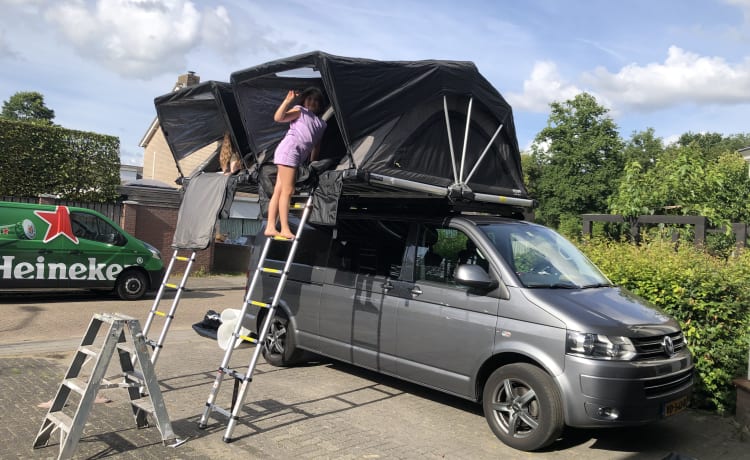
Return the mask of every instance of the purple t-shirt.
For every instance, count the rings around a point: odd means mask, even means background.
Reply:
[[[288,130],[284,138],[280,143],[277,148],[274,155],[274,163],[295,167],[302,163],[306,162],[309,158],[314,146],[320,143],[325,130],[327,126],[326,122],[303,106],[299,105],[294,107],[300,109],[300,116],[291,122]]]

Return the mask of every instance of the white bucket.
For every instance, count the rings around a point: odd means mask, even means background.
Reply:
[[[222,350],[226,350],[230,345],[233,340],[233,336],[232,336],[240,316],[241,310],[235,309],[225,309],[221,314],[221,324],[217,331],[217,343]],[[251,346],[250,342],[243,340],[236,340],[234,344],[235,349],[242,345],[245,346]],[[240,336],[247,336],[250,334],[250,330],[243,325],[239,332]],[[246,324],[250,322],[251,318],[246,315]]]

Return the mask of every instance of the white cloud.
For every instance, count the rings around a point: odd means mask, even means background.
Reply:
[[[550,61],[540,61],[535,64],[530,76],[523,82],[523,93],[507,92],[507,99],[515,110],[524,110],[534,112],[547,112],[551,102],[571,99],[583,91],[576,86],[564,80],[558,71],[555,63]]]
[[[11,46],[8,42],[5,32],[2,30],[0,30],[0,59],[5,58],[19,58],[20,56]]]
[[[98,0],[93,4],[78,0],[66,0],[56,3],[45,11],[45,18],[57,27],[63,38],[73,46],[78,54],[87,59],[95,61],[112,71],[125,77],[148,78],[167,72],[182,71],[186,66],[186,55],[198,46],[219,47],[225,43],[232,27],[231,21],[224,7],[199,11],[193,2],[188,0]]]
[[[664,63],[653,63],[642,66],[633,64],[623,67],[618,73],[612,73],[601,67],[583,76],[583,81],[614,106],[621,110],[626,108],[644,111],[656,110],[688,103],[703,104],[723,104],[732,105],[750,102],[750,59],[735,65],[727,63],[722,57],[707,57],[687,52],[676,46],[672,46]]]

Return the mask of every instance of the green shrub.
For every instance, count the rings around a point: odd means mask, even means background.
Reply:
[[[658,241],[646,241],[639,246],[631,244],[593,239],[582,242],[579,247],[615,283],[638,295],[679,320],[695,360],[697,383],[692,402],[697,407],[713,409],[722,414],[733,411],[736,400],[732,379],[745,374],[748,356],[750,321],[750,250],[728,259],[712,256],[689,245],[681,245],[676,249],[673,243]]]
[[[72,200],[103,202],[116,198],[120,181],[119,138],[57,127],[4,119],[0,119],[0,150],[3,162],[0,171],[0,195],[25,197],[49,194]]]

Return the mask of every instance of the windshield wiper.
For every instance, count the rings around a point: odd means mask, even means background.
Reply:
[[[610,287],[613,285],[609,283],[605,283],[601,282],[603,283],[596,283],[584,285],[581,288],[585,289],[590,288],[609,287]]]
[[[568,283],[555,283],[551,284],[536,284],[528,285],[529,288],[539,288],[560,289],[579,289],[580,287],[574,284]]]

